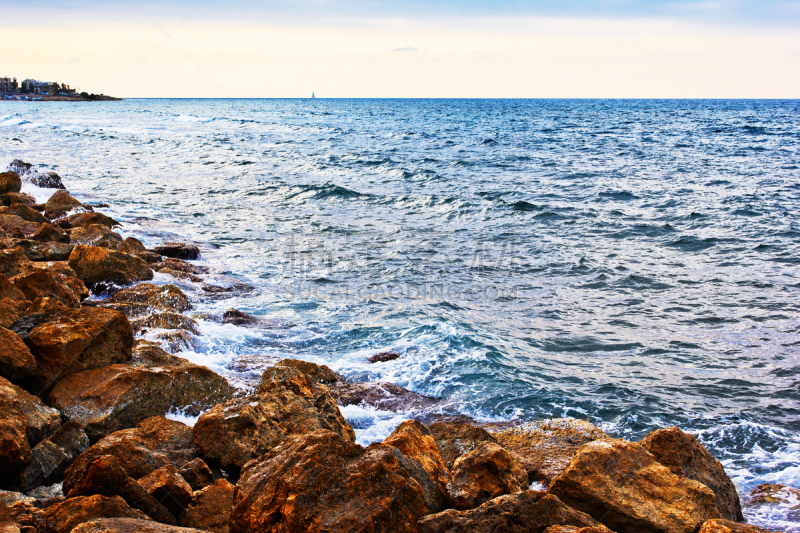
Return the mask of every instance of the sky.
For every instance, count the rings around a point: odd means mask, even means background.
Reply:
[[[453,0],[365,1],[341,0],[161,0],[36,0],[16,1],[0,0],[0,33],[5,43],[0,49],[0,76],[58,81],[92,92],[122,97],[251,98],[294,97],[357,98],[800,98],[800,0],[574,0],[516,1]]]

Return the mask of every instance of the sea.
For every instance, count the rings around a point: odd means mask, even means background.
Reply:
[[[565,417],[586,419],[613,436],[637,440],[655,429],[676,425],[696,436],[725,466],[743,496],[760,483],[800,484],[800,100],[358,100],[336,99],[240,100],[131,99],[96,103],[0,102],[0,169],[18,158],[60,175],[71,193],[123,222],[122,236],[135,236],[149,246],[168,240],[197,242],[212,283],[234,289],[231,293],[208,293],[189,281],[176,282],[193,298],[201,335],[180,355],[216,370],[244,389],[276,358],[297,358],[325,364],[353,381],[389,382],[441,400],[428,410],[490,422]],[[342,408],[362,445],[385,438],[402,420],[421,414],[410,408],[393,412],[362,405]],[[795,503],[769,510],[745,509],[747,519],[764,527],[800,533]],[[220,324],[219,316],[232,307],[264,319],[267,329]],[[52,191],[26,184],[24,189],[44,201]],[[370,364],[372,354],[395,353],[395,360]],[[176,283],[175,278],[157,273],[155,283]]]

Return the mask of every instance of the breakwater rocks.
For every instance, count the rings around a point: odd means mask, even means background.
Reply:
[[[201,251],[190,243],[167,243],[148,249],[136,239],[115,233],[118,223],[60,189],[43,205],[21,191],[22,180],[16,172],[0,173],[0,490],[0,530],[43,533],[110,532],[356,532],[714,533],[766,531],[743,523],[738,492],[720,464],[695,438],[674,427],[655,431],[638,443],[613,438],[587,422],[563,419],[483,427],[463,417],[429,417],[400,424],[386,440],[362,447],[338,407],[365,403],[387,410],[435,404],[437,400],[388,384],[350,383],[327,367],[296,360],[271,361],[253,390],[235,389],[220,375],[177,356],[199,334],[190,299],[175,284],[153,285],[154,271],[202,284],[208,294],[223,294],[227,289],[203,284],[204,269],[194,263]],[[796,497],[796,488],[761,486],[747,505],[770,506]],[[233,309],[222,320],[241,327],[259,327],[260,320]],[[193,427],[164,417],[174,407],[199,418]],[[146,341],[140,335],[152,330],[160,333]]]

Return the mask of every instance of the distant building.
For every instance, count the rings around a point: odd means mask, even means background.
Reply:
[[[17,91],[18,86],[16,78],[2,77],[0,80],[0,93],[13,93]]]
[[[48,82],[31,79],[24,79],[21,85],[22,87],[22,92],[27,93],[37,93],[35,94],[49,93],[52,83]]]

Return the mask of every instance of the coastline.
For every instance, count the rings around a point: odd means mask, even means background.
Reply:
[[[30,93],[26,94],[7,95],[0,99],[0,102],[40,101],[45,102],[86,102],[109,101],[124,101],[124,99],[103,95],[90,95],[86,97],[79,96],[41,95]]]

